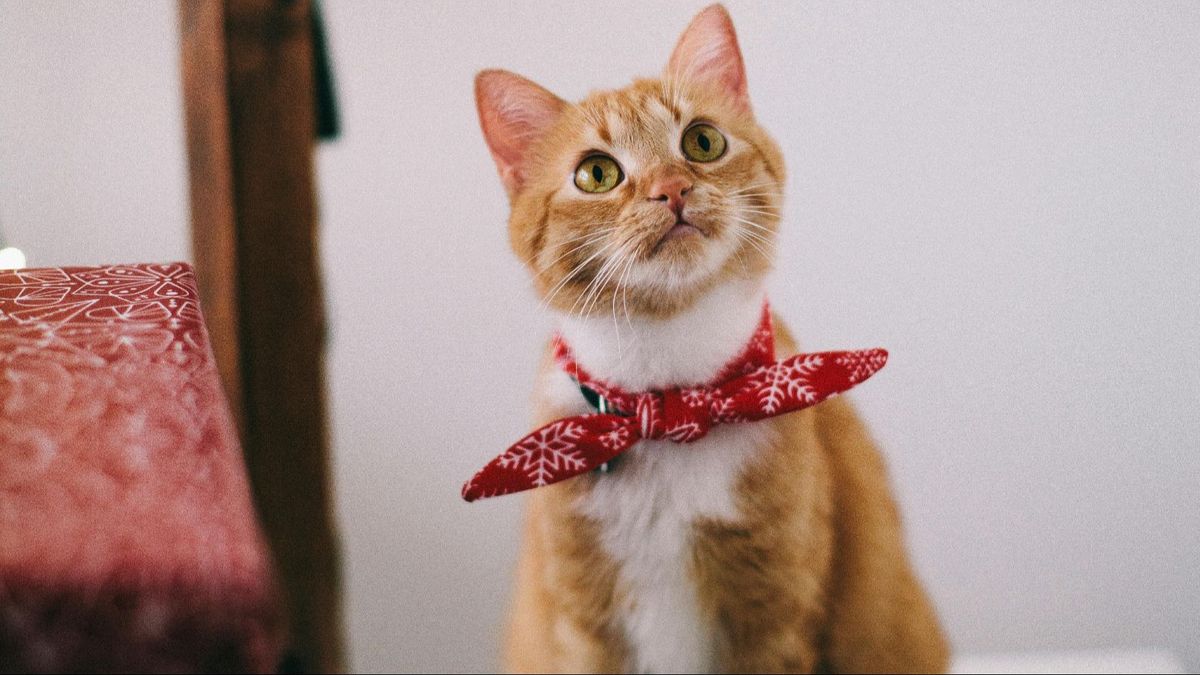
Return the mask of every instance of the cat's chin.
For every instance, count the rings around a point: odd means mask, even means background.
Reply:
[[[660,318],[685,310],[715,287],[722,285],[728,278],[723,273],[723,258],[715,242],[701,234],[687,234],[666,242],[657,254],[642,264],[637,274],[630,273],[629,283],[634,292],[629,292],[631,311],[634,304],[633,296],[637,296],[635,313]]]
[[[705,253],[705,249],[709,244],[706,240],[708,235],[696,226],[685,222],[674,225],[661,237],[652,250],[649,257],[652,263],[665,261],[669,264],[677,259],[684,263],[701,261]]]
[[[724,239],[704,224],[679,223],[668,229],[641,265],[645,274],[639,281],[653,287],[661,287],[665,285],[669,288],[682,291],[701,284],[720,270],[726,258],[731,254]]]

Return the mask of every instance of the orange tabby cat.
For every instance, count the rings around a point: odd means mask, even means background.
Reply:
[[[507,649],[507,667],[514,671],[609,672],[943,671],[948,649],[933,610],[909,565],[883,462],[849,403],[841,397],[803,411],[760,422],[718,427],[693,444],[643,440],[609,472],[589,474],[530,492]],[[484,71],[475,80],[481,126],[511,200],[510,237],[580,364],[590,373],[631,392],[707,382],[740,351],[758,325],[779,219],[785,172],[780,150],[752,116],[741,55],[730,18],[720,5],[702,10],[680,38],[662,79],[637,81],[625,89],[593,94],[579,104],[569,104],[528,80],[504,71]],[[537,424],[592,411],[577,386],[546,356],[536,391]],[[796,345],[776,317],[778,357],[795,354]]]

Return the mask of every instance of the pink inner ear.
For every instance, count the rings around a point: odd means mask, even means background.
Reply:
[[[712,5],[699,13],[681,36],[670,58],[666,73],[667,78],[686,82],[699,80],[714,83],[727,93],[739,108],[749,110],[749,102],[743,61],[732,21],[724,8],[719,5]]]
[[[510,193],[516,192],[524,183],[530,149],[551,127],[563,109],[563,102],[545,89],[526,79],[506,71],[490,70],[481,72],[476,79],[476,99],[482,130],[502,180]]]

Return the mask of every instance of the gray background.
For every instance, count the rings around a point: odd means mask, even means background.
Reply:
[[[755,110],[783,147],[791,170],[773,302],[811,349],[884,344],[893,355],[887,370],[854,395],[889,457],[914,556],[958,648],[969,652],[1164,645],[1200,668],[1200,491],[1200,366],[1200,3],[806,4],[729,2],[745,53]],[[356,670],[491,669],[517,540],[518,498],[465,506],[456,498],[460,481],[527,428],[526,399],[539,346],[549,326],[505,240],[506,203],[475,122],[470,79],[482,67],[509,67],[570,98],[658,71],[682,28],[703,3],[563,3],[542,0],[501,8],[481,3],[325,3],[346,133],[319,153],[325,265],[333,323],[330,357],[338,502],[346,556],[350,645]],[[35,264],[185,259],[187,207],[174,2],[69,4],[4,0],[0,2],[0,224]]]

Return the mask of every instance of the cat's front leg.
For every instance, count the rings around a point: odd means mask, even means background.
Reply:
[[[575,501],[577,485],[560,484],[532,493],[527,503],[526,523],[510,625],[506,663],[509,670],[515,672],[572,672],[587,673],[620,672],[626,669],[626,650],[623,636],[615,626],[616,567],[600,548],[593,522],[578,515],[572,505]]]

